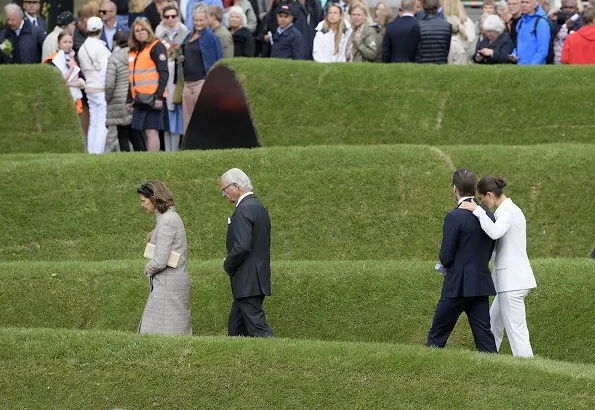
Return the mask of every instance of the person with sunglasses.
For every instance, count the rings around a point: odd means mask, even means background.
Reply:
[[[115,34],[121,32],[128,37],[130,36],[130,31],[128,27],[122,24],[117,21],[117,5],[111,0],[103,0],[100,7],[99,13],[104,25],[100,39],[106,42],[106,45],[111,52],[115,47],[113,39]]]
[[[181,45],[189,33],[188,29],[180,22],[179,11],[175,5],[171,4],[163,8],[163,17],[162,21],[156,29],[155,36],[162,41],[168,50],[168,65],[169,77],[167,87],[167,94],[169,97],[166,101],[168,110],[169,130],[164,135],[165,151],[177,151],[179,146],[180,136],[184,133],[182,105],[179,103],[174,103],[173,99],[177,82],[183,82],[183,78],[177,75],[177,71],[178,65],[181,70]]]
[[[149,279],[149,295],[142,316],[138,331],[142,334],[169,334],[192,335],[190,304],[190,279],[187,268],[188,258],[188,247],[185,226],[177,211],[173,197],[163,182],[154,180],[149,180],[142,184],[137,190],[142,208],[149,214],[155,214],[156,220],[156,227],[148,236],[148,242],[154,246],[154,252],[149,261],[145,264],[144,273]],[[169,258],[173,251],[180,256],[176,264],[170,263]]]

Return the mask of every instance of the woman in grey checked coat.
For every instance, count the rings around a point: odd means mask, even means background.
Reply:
[[[147,181],[137,189],[142,206],[147,212],[156,214],[156,226],[151,235],[149,242],[155,245],[155,252],[152,258],[146,265],[144,271],[149,278],[149,295],[139,327],[139,333],[180,334],[192,335],[190,308],[190,281],[187,268],[188,249],[184,224],[175,209],[173,198],[163,183],[159,181]],[[170,251],[178,252],[181,256],[176,268],[166,266]]]

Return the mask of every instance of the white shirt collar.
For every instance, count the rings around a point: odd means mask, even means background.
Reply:
[[[475,197],[471,196],[464,196],[466,197],[461,197],[458,202],[457,205],[457,206],[461,204],[461,203],[467,199],[471,199]]]
[[[19,35],[20,37],[20,32],[22,31],[24,24],[24,18],[21,22],[21,23],[19,27],[16,31],[17,38]]]
[[[410,16],[410,17],[414,17],[416,16],[412,13],[408,12],[403,12],[401,15],[401,17]]]
[[[249,195],[254,194],[252,193],[254,192],[250,191],[244,194],[239,197],[237,202],[236,203],[236,208],[244,198]]]

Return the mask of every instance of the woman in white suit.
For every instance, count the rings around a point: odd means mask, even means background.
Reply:
[[[464,202],[460,207],[472,212],[478,218],[482,228],[488,236],[497,241],[494,250],[494,271],[492,276],[497,294],[490,308],[491,329],[495,339],[497,349],[499,349],[505,330],[509,340],[513,356],[533,357],[527,325],[524,300],[531,290],[537,286],[528,258],[526,250],[526,219],[521,209],[502,193],[503,189],[506,185],[506,181],[500,177],[486,176],[479,181],[477,189],[481,203],[489,208],[497,208],[494,214],[496,221],[494,222],[489,218],[484,210],[473,202]]]

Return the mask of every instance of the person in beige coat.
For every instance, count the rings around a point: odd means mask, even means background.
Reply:
[[[192,335],[190,307],[190,279],[187,271],[188,253],[188,248],[185,228],[182,220],[176,211],[173,198],[165,185],[161,181],[149,180],[141,185],[137,190],[142,207],[147,213],[156,214],[156,226],[150,235],[149,243],[155,245],[154,254],[145,266],[144,273],[149,279],[149,294],[139,327],[139,333]],[[167,265],[169,256],[172,251],[180,254],[179,262],[175,268]]]
[[[109,129],[108,134],[114,132],[115,128],[119,143],[120,151],[130,151],[130,141],[132,144],[134,151],[146,151],[145,143],[138,132],[131,130],[132,113],[126,109],[126,101],[129,87],[128,44],[128,36],[123,32],[119,32],[114,35],[113,43],[115,48],[108,60],[106,76],[105,97],[107,104],[106,125]]]
[[[218,39],[221,47],[223,58],[230,58],[234,57],[234,45],[233,38],[229,30],[222,24],[223,12],[221,8],[217,6],[210,6],[208,9],[207,19],[209,26]]]

